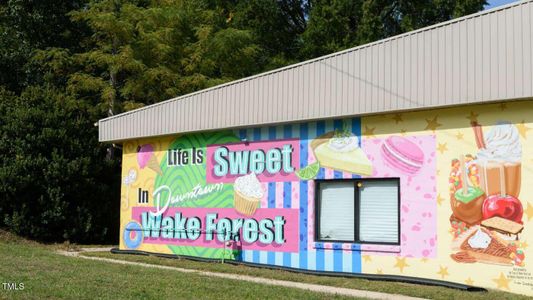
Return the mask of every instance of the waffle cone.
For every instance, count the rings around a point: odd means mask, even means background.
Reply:
[[[147,164],[148,167],[160,175],[163,175],[163,173],[157,160],[155,156],[156,155],[152,155],[149,160]]]
[[[246,196],[239,192],[240,191],[235,190],[234,197],[234,206],[236,210],[240,213],[244,215],[251,216],[253,215],[258,207],[260,202],[260,198],[248,197]]]
[[[512,266],[513,264],[513,259],[512,259],[508,257],[504,257],[496,256],[484,253],[480,253],[475,251],[466,251],[470,256],[475,258],[477,262],[480,262],[490,264],[503,265]]]

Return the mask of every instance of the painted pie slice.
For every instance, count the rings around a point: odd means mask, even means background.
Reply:
[[[463,255],[474,259],[478,262],[503,265],[513,265],[513,259],[511,258],[512,250],[509,248],[507,243],[492,232],[480,226],[473,226],[457,238],[452,246],[454,250],[460,251],[451,257],[458,261],[460,260],[455,259],[459,253],[462,258]]]
[[[327,133],[315,139],[311,142],[311,147],[315,155],[321,166],[336,170],[344,171],[357,174],[372,176],[373,168],[372,164],[362,149],[357,144],[357,137],[353,136],[335,137],[333,133]]]

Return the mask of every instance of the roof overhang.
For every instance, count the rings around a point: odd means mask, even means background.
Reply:
[[[107,118],[99,121],[99,141],[104,142],[114,142],[136,138],[232,128],[236,128],[400,111],[425,109],[470,104],[533,98],[533,0],[527,0],[485,11],[340,52],[203,90]]]

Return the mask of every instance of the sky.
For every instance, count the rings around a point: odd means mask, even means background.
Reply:
[[[517,0],[487,0],[488,4],[488,5],[485,6],[485,9],[488,9],[503,5],[508,4],[513,2],[517,2]]]

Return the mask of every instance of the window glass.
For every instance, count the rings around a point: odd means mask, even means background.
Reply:
[[[360,214],[359,229],[359,240],[363,242],[398,243],[398,190],[397,181],[379,180],[381,181],[365,181],[359,189]]]
[[[319,209],[320,223],[319,240],[346,241],[354,241],[354,185],[352,181],[348,182],[324,182],[320,183],[320,205]]]

